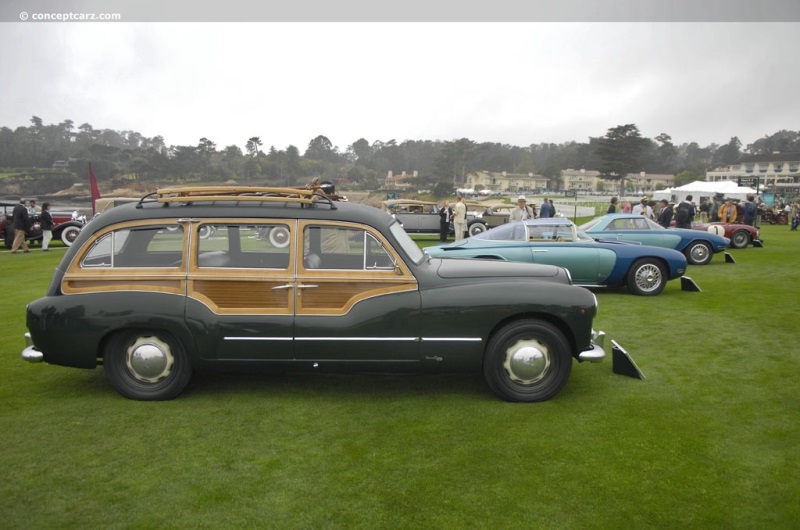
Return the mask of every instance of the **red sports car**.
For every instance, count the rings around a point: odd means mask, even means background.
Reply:
[[[763,247],[763,241],[760,237],[758,229],[752,226],[742,224],[715,222],[710,223],[692,222],[692,229],[715,233],[731,240],[731,248],[746,248],[750,243],[755,247]],[[675,226],[674,220],[670,225]]]

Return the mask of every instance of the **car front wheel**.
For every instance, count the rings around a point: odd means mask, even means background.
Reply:
[[[80,233],[81,228],[76,226],[70,226],[62,230],[60,238],[63,243],[67,246],[71,246]]]
[[[184,350],[178,341],[166,333],[149,330],[127,330],[119,333],[112,337],[104,352],[104,368],[109,382],[120,394],[131,399],[149,401],[172,399],[181,393],[190,380],[192,372],[190,364]]]
[[[520,320],[504,326],[492,337],[487,346],[484,359],[484,375],[489,387],[502,399],[515,402],[534,402],[547,400],[556,395],[566,383],[571,373],[572,361],[568,343],[562,332],[550,323],[537,320]]]
[[[654,296],[660,293],[664,288],[667,281],[663,266],[657,261],[653,259],[640,259],[635,262],[629,271],[627,278],[627,285],[629,290],[634,294],[642,296]]]
[[[706,265],[712,260],[712,250],[708,244],[700,241],[694,241],[685,249],[685,253],[688,263],[694,265]]]
[[[731,240],[731,246],[738,249],[746,248],[750,242],[750,237],[747,231],[743,230],[738,230],[732,235]]]

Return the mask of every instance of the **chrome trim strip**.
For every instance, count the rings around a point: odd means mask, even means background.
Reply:
[[[230,341],[293,341],[292,337],[240,337],[236,336],[230,337],[226,336],[223,340]]]
[[[295,340],[302,341],[374,341],[397,342],[406,342],[419,341],[420,339],[416,337],[296,337]]]
[[[451,337],[423,337],[421,340],[424,342],[428,341],[429,342],[482,342],[483,339],[479,338]]]
[[[393,342],[413,342],[417,341],[426,342],[482,342],[482,338],[436,337],[423,338],[411,337],[297,337],[293,339],[292,337],[250,337],[226,336],[223,340],[236,341],[290,341],[294,340],[301,341],[370,341]]]

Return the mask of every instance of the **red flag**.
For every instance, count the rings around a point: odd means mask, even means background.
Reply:
[[[89,163],[89,171],[91,187],[91,197],[92,199],[93,217],[96,213],[96,200],[100,198],[100,194],[99,189],[97,185],[96,179],[92,169],[91,163]]]

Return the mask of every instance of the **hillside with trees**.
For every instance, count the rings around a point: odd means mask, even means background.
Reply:
[[[137,132],[96,128],[87,122],[77,126],[71,119],[48,125],[34,115],[27,126],[0,129],[0,194],[10,195],[34,191],[39,194],[54,193],[87,181],[87,167],[91,163],[102,189],[131,188],[147,189],[162,185],[234,182],[244,184],[292,186],[305,183],[316,177],[339,182],[353,189],[374,189],[380,186],[388,172],[418,172],[416,187],[434,190],[434,195],[445,196],[470,172],[480,170],[517,173],[533,173],[550,177],[553,189],[558,189],[558,176],[561,169],[576,168],[598,169],[607,178],[615,179],[629,172],[665,173],[676,175],[677,184],[703,179],[708,168],[733,163],[742,155],[800,151],[800,131],[779,131],[743,148],[737,136],[724,143],[701,146],[694,142],[675,145],[668,134],[662,133],[652,139],[641,136],[635,124],[628,124],[610,128],[602,137],[590,137],[588,142],[546,143],[518,146],[489,142],[479,143],[465,138],[449,140],[378,140],[356,139],[342,151],[323,135],[316,136],[302,149],[292,144],[282,149],[273,145],[267,146],[258,135],[243,139],[244,151],[238,145],[218,146],[211,135],[199,137],[197,145],[168,145],[163,136],[146,137]]]

